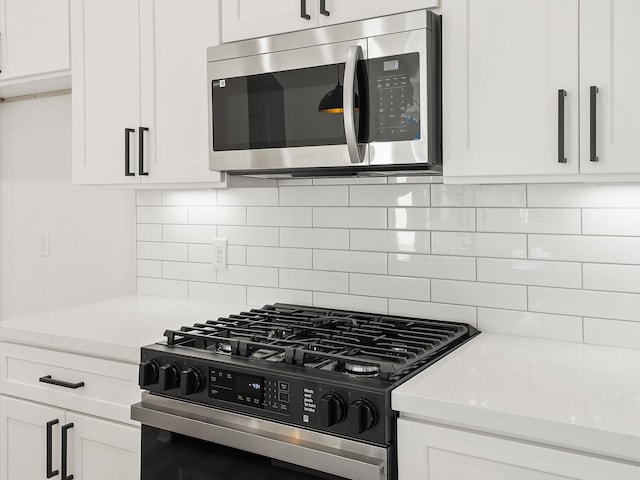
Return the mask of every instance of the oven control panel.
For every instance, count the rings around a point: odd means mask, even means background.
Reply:
[[[174,354],[159,354],[143,350],[140,367],[139,386],[153,393],[235,411],[344,436],[383,444],[388,442],[390,425],[388,400],[384,389],[365,388],[352,381],[338,382],[311,379],[304,374],[280,375],[254,368],[232,365]]]

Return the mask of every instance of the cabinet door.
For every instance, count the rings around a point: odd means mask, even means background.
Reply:
[[[306,0],[306,13],[309,18],[303,18],[302,11],[302,2],[298,0],[223,0],[221,7],[222,42],[229,42],[271,35],[315,27],[318,25],[319,5],[318,0]]]
[[[52,470],[60,470],[60,429],[65,420],[65,411],[0,395],[0,480],[44,480],[47,476],[47,422],[58,420],[56,424],[51,427],[52,436],[51,447]]]
[[[0,0],[0,80],[12,79],[27,76],[44,74],[68,69],[70,65],[69,58],[69,0]]]
[[[150,129],[143,136],[144,153],[143,164],[148,176],[141,176],[143,183],[220,182],[220,173],[209,171],[208,109],[206,48],[219,44],[218,0],[190,0],[187,8],[180,2],[173,0],[143,0],[141,31],[142,51],[142,125]]]
[[[579,169],[578,80],[578,0],[447,0],[443,5],[443,66],[444,176],[487,176],[549,174],[577,174]],[[566,90],[567,96],[563,97],[564,119],[560,111],[559,90]],[[559,120],[564,126],[564,140],[559,134]],[[564,148],[564,154],[559,159],[559,146]]]
[[[75,480],[94,480],[135,479],[140,478],[140,429],[69,412],[67,416],[67,424],[73,423],[73,427],[68,430],[68,461],[69,467],[67,475],[73,474]]]
[[[398,480],[440,480],[463,479],[494,480],[600,480],[605,479],[628,480],[638,480],[640,473],[640,467],[601,458],[533,444],[433,425],[418,421],[401,418],[398,422]]]
[[[138,183],[138,176],[125,176],[125,154],[126,136],[125,128],[136,129],[129,137],[130,173],[136,172],[137,162],[137,128],[140,124],[140,71],[139,10],[138,1],[126,0],[95,1],[72,0],[72,47],[73,73],[72,79],[73,95],[73,183],[100,184]]]
[[[633,0],[580,0],[580,71],[581,93],[581,173],[640,173],[640,161],[638,154],[640,143],[640,56],[637,49],[640,44],[640,2]],[[593,107],[591,87],[597,87]]]
[[[325,0],[325,13],[321,13],[319,17],[319,25],[322,26],[388,15],[415,10],[437,7],[440,0],[413,0],[379,1],[373,2],[370,0]]]

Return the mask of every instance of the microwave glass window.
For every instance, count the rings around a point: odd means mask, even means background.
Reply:
[[[142,430],[142,469],[141,480],[274,480],[346,480],[345,478],[311,470],[288,463],[209,442],[143,425]]]
[[[370,141],[377,142],[416,140],[420,139],[420,66],[418,52],[388,57],[368,59],[370,102]]]
[[[211,82],[213,109],[213,150],[219,151],[333,145],[345,144],[344,122],[342,114],[319,112],[320,103],[327,93],[344,84],[344,63],[217,80]],[[366,88],[357,88],[356,92],[359,98],[364,97]],[[361,109],[355,112],[357,126],[359,123],[359,116],[365,112]],[[361,87],[363,64],[359,67]],[[363,129],[359,137],[365,133]]]

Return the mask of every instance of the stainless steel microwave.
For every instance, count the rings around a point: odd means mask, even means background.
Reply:
[[[208,78],[210,169],[231,174],[280,177],[385,174],[442,174],[440,16],[425,9],[401,14],[222,45],[208,49]]]

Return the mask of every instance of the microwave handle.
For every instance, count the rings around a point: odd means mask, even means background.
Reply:
[[[355,127],[354,102],[355,96],[354,91],[357,74],[357,69],[358,61],[362,59],[362,48],[358,45],[348,47],[344,77],[343,100],[343,112],[346,141],[350,159],[352,164],[361,164],[364,160],[364,144],[359,146]]]

